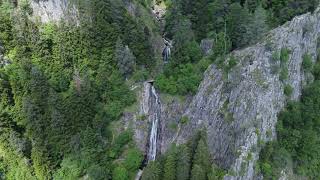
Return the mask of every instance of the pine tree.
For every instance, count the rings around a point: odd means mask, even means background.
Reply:
[[[207,31],[211,31],[213,33],[225,32],[225,27],[226,23],[229,9],[230,1],[228,0],[214,0],[213,2],[208,5],[208,9],[209,21],[208,26],[209,30]]]
[[[260,2],[260,0],[246,0],[245,5],[249,10],[250,12],[254,12],[258,6]]]
[[[193,158],[192,164],[191,179],[205,179],[207,178],[207,174],[209,173],[211,165],[210,160],[210,155],[208,147],[206,141],[205,135],[201,132],[201,137],[199,141],[198,142],[196,150],[194,155]]]
[[[176,154],[173,150],[173,152],[170,152],[165,161],[164,168],[164,176],[163,178],[167,180],[175,180],[176,178],[176,165],[177,163]]]
[[[199,41],[206,37],[207,29],[207,23],[209,22],[208,13],[208,8],[207,8],[209,0],[198,0],[196,1],[192,0],[188,0],[186,1],[181,1],[182,13],[185,16],[190,20],[192,24],[192,28],[195,33],[196,39]]]
[[[177,167],[176,174],[177,180],[188,180],[189,178],[190,171],[191,165],[191,158],[190,149],[185,145],[180,145],[178,148],[178,152],[180,153],[177,153],[178,157],[177,158]]]
[[[24,113],[26,120],[26,124],[27,136],[32,142],[31,158],[33,162],[33,167],[35,171],[35,175],[40,179],[48,179],[50,176],[50,164],[48,146],[47,142],[46,142],[48,130],[47,127],[51,122],[47,116],[47,110],[48,106],[47,102],[48,100],[47,95],[49,90],[48,86],[47,81],[43,73],[39,69],[35,67],[31,67],[30,72],[30,80],[28,86],[29,93],[26,94],[23,106]]]
[[[195,164],[195,166],[194,164],[191,172],[191,180],[206,180],[206,173],[204,169],[199,165]]]
[[[120,38],[118,38],[116,45],[116,58],[118,67],[122,75],[126,78],[127,78],[133,73],[135,62],[135,58],[128,46],[126,46],[124,47]]]
[[[210,160],[210,155],[208,147],[206,143],[202,138],[198,143],[197,149],[193,159],[193,165],[196,165],[194,164],[201,166],[205,171],[206,172],[210,169],[211,165]]]
[[[154,161],[150,162],[149,162],[147,166],[144,170],[142,175],[141,180],[161,180],[161,167],[159,163],[160,162]]]
[[[214,59],[220,56],[224,56],[228,54],[230,52],[231,48],[231,43],[230,39],[226,33],[222,32],[219,32],[221,33],[215,34],[214,41],[214,45],[215,45],[213,49],[213,53]]]
[[[244,6],[244,8],[238,3],[234,3],[230,5],[230,11],[227,18],[227,28],[229,36],[232,42],[232,45],[233,49],[242,47],[248,44],[249,39],[245,36],[247,33],[247,27],[250,17],[250,15],[248,11]]]
[[[250,39],[250,43],[254,43],[260,40],[265,34],[269,29],[267,22],[267,13],[265,9],[261,6],[258,6],[253,15],[252,22],[251,20],[247,27],[247,33],[246,38],[249,39]]]

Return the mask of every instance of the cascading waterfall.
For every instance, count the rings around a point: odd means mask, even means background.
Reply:
[[[153,161],[156,159],[157,151],[158,130],[159,122],[159,116],[158,112],[160,107],[160,103],[159,98],[155,89],[154,86],[151,86],[151,91],[152,95],[155,99],[155,108],[151,118],[152,118],[152,125],[150,134],[149,145],[148,157],[148,161]]]
[[[135,178],[135,180],[140,180],[141,177],[143,172],[144,167],[146,166],[148,162],[153,161],[155,160],[158,152],[160,137],[159,135],[161,131],[161,118],[160,120],[161,114],[161,103],[158,94],[157,94],[154,86],[153,85],[153,81],[148,81],[144,83],[144,89],[142,107],[142,113],[148,115],[148,121],[152,123],[151,129],[149,135],[149,141],[147,145],[147,152],[146,157],[139,170]]]
[[[158,131],[159,121],[159,111],[161,107],[161,104],[158,96],[154,87],[155,86],[151,86],[151,91],[152,95],[155,99],[155,105],[153,114],[151,116],[152,121],[152,125],[150,134],[149,145],[148,153],[147,155],[148,161],[152,161],[155,160],[157,152]]]

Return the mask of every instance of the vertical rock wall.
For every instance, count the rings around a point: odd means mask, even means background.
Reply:
[[[40,18],[40,21],[44,23],[51,22],[56,22],[62,19],[75,20],[77,20],[77,9],[75,5],[69,0],[30,0],[30,5],[33,10],[33,14],[35,18]]]
[[[305,83],[305,74],[302,67],[303,55],[307,53],[311,55],[315,61],[319,47],[320,27],[320,13],[318,9],[314,14],[306,14],[295,18],[290,22],[270,32],[263,42],[239,51],[234,51],[230,56],[237,60],[238,65],[231,70],[227,75],[214,65],[210,66],[206,73],[197,93],[185,113],[190,119],[190,123],[186,126],[182,128],[178,137],[178,143],[184,143],[199,128],[207,128],[209,147],[215,162],[224,168],[229,169],[229,174],[224,178],[229,180],[238,179],[248,180],[252,179],[256,179],[254,169],[255,163],[258,158],[261,145],[265,142],[274,139],[275,135],[275,128],[278,113],[282,110],[288,99],[294,100],[298,100],[301,94],[302,87]],[[289,50],[289,57],[288,64],[283,67],[280,66],[280,56],[277,60],[273,57],[285,49]],[[289,84],[293,89],[292,95],[288,98],[284,93],[284,87]],[[284,67],[288,72],[288,79],[281,81],[279,76]]]

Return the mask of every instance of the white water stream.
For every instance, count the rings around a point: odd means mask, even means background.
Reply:
[[[157,148],[158,132],[159,120],[159,116],[158,111],[160,110],[161,106],[159,98],[153,85],[151,88],[151,91],[152,95],[155,99],[155,109],[152,115],[152,126],[150,134],[149,144],[148,155],[147,153],[148,161],[152,161],[155,160],[157,152]]]

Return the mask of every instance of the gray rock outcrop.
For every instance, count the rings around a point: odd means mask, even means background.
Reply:
[[[66,18],[71,21],[77,21],[77,17],[78,13],[76,6],[69,0],[30,0],[30,5],[33,10],[33,16],[37,18],[39,18],[42,23],[52,22],[56,22]]]
[[[202,41],[201,39],[200,47],[204,55],[208,55],[212,52],[214,41],[211,39],[203,39]]]
[[[238,64],[227,74],[219,69],[215,65],[211,65],[207,71],[197,93],[184,114],[189,117],[190,123],[181,129],[177,141],[179,143],[184,143],[198,128],[206,128],[208,136],[208,142],[214,161],[224,168],[229,169],[229,174],[224,178],[227,180],[243,179],[244,180],[256,179],[254,169],[255,163],[259,156],[260,146],[265,142],[274,139],[275,135],[275,128],[278,113],[282,110],[286,103],[287,99],[296,100],[300,97],[305,78],[305,74],[302,67],[303,55],[308,53],[315,61],[320,43],[320,12],[319,9],[313,14],[309,13],[295,18],[290,22],[270,32],[264,41],[253,46],[238,51],[234,51],[230,56],[237,60]],[[280,51],[287,51],[289,55],[288,63],[280,66]],[[284,86],[291,86],[294,92],[288,98],[284,93]],[[280,80],[280,75],[281,71],[287,71],[288,78]]]
[[[259,151],[265,142],[272,140],[276,137],[275,127],[278,113],[283,109],[288,100],[299,100],[303,86],[307,83],[308,73],[304,72],[302,65],[304,54],[309,54],[315,62],[317,51],[320,47],[320,9],[315,12],[299,16],[291,21],[269,32],[263,41],[250,47],[232,52],[226,60],[234,59],[238,64],[229,72],[225,72],[214,65],[210,66],[206,72],[196,95],[185,101],[170,100],[162,101],[161,150],[163,154],[172,143],[186,143],[192,135],[200,129],[207,129],[208,143],[214,162],[224,169],[228,169],[228,173],[223,179],[228,180],[244,180],[263,179],[260,175],[255,172],[255,166],[259,156]],[[145,130],[135,139],[138,144],[146,144],[149,125],[144,123]],[[285,86],[291,86],[293,90],[291,95],[285,95],[284,90]],[[281,63],[281,54],[285,57],[285,51],[288,55],[288,63]],[[181,117],[188,117],[188,123],[180,124]],[[284,73],[288,77],[281,77]]]

